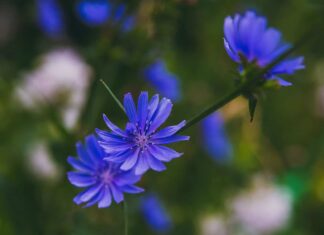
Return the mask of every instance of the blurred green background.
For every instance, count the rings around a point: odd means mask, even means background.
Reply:
[[[67,155],[75,155],[75,142],[92,133],[96,127],[105,128],[101,113],[105,113],[116,123],[122,126],[126,118],[98,80],[103,78],[120,98],[128,91],[137,96],[141,90],[148,90],[151,95],[156,92],[143,77],[143,69],[158,58],[163,58],[169,70],[179,78],[182,98],[174,107],[169,123],[175,123],[183,119],[187,119],[234,88],[233,75],[236,66],[228,57],[223,46],[223,22],[225,17],[251,9],[267,17],[270,25],[279,29],[287,41],[295,42],[311,29],[315,29],[317,38],[299,49],[297,53],[305,56],[306,69],[289,78],[293,86],[272,91],[266,91],[258,104],[255,120],[250,124],[247,103],[242,97],[237,99],[220,110],[225,122],[225,128],[233,149],[232,160],[226,164],[212,159],[203,149],[201,125],[197,125],[186,132],[191,136],[191,141],[177,145],[176,149],[185,154],[167,165],[167,170],[161,173],[149,172],[145,175],[139,185],[158,195],[169,214],[173,224],[168,234],[186,235],[265,234],[317,235],[324,234],[324,132],[324,2],[320,0],[266,0],[262,1],[176,0],[126,0],[127,13],[135,16],[136,24],[132,30],[125,32],[120,29],[120,25],[109,22],[95,27],[85,24],[75,10],[76,1],[57,1],[62,12],[64,31],[59,37],[47,34],[39,23],[37,1],[9,0],[0,2],[0,235],[52,235],[123,234],[123,206],[114,204],[110,208],[100,209],[93,207],[84,209],[74,204],[72,200],[78,191],[66,180],[66,172],[71,169],[66,162]],[[233,201],[259,187],[281,187],[289,194],[288,210],[282,212],[285,216],[268,208],[266,202],[256,209],[260,216],[246,214],[247,219],[256,216],[255,224],[272,215],[282,221],[282,225],[268,231],[251,231],[242,224]],[[18,91],[30,76],[45,76],[37,70],[44,63],[44,54],[67,49],[76,66],[81,67],[78,72],[64,63],[47,69],[62,76],[76,76],[72,82],[62,88],[54,100],[47,100],[52,84],[48,82],[31,85],[31,91],[46,96],[42,102],[31,106],[22,102]],[[141,195],[128,195],[130,234],[155,234],[143,217],[139,208]],[[69,110],[74,116],[72,126],[64,121],[62,117]],[[77,92],[76,101],[69,101],[72,92]],[[276,202],[270,201],[273,208],[280,207]],[[83,80],[78,81],[79,73]]]

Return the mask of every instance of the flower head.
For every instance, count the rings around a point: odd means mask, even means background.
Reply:
[[[102,25],[109,21],[116,24],[120,22],[120,27],[123,32],[127,32],[134,28],[135,20],[133,16],[126,15],[126,5],[121,3],[119,4],[115,4],[109,0],[82,0],[77,3],[76,7],[76,11],[79,17],[83,22],[89,26],[93,26],[93,27]]]
[[[217,112],[205,118],[202,123],[203,141],[204,147],[208,154],[209,154],[217,161],[223,162],[227,162],[230,160],[232,153],[232,146],[227,136],[226,131],[224,127],[224,121],[221,115]]]
[[[59,4],[56,0],[36,0],[38,15],[38,20],[40,27],[48,36],[53,38],[61,36],[63,32],[65,27],[62,10]]]
[[[231,203],[231,208],[232,206],[234,220],[238,222],[241,226],[251,234],[270,234],[280,229],[286,225],[291,215],[293,203],[290,191],[285,187],[276,185],[267,178],[264,178],[259,176],[255,178],[251,189],[236,196]]]
[[[266,18],[258,16],[253,12],[248,11],[243,15],[237,15],[233,18],[229,16],[225,19],[224,26],[224,32],[225,36],[224,40],[225,48],[228,54],[233,60],[241,65],[240,70],[245,69],[245,66],[253,64],[260,68],[264,68],[268,65],[288,49],[289,49],[290,45],[286,43],[282,42],[281,33],[274,28],[267,28],[267,22]],[[288,86],[292,84],[277,76],[285,74],[290,75],[296,71],[304,68],[303,57],[294,57],[296,58],[286,59],[281,61],[275,66],[265,75],[265,79],[277,81],[280,86]]]
[[[141,209],[144,217],[146,221],[151,228],[153,230],[157,232],[164,233],[169,232],[172,226],[172,222],[170,216],[164,207],[161,201],[154,194],[150,194],[142,198],[141,205]]]
[[[82,0],[77,4],[76,8],[77,12],[81,19],[85,23],[89,25],[94,26],[100,25],[106,22],[110,16],[111,12],[111,4],[106,0],[97,0],[93,1],[86,0]]]
[[[158,92],[174,101],[178,101],[181,97],[181,94],[179,81],[177,77],[173,74],[169,72],[164,61],[160,59],[147,67],[144,71],[144,75],[146,79]]]
[[[159,101],[159,96],[155,94],[149,102],[147,92],[143,92],[139,95],[137,111],[131,93],[126,94],[124,98],[124,105],[126,113],[129,119],[125,130],[122,130],[116,126],[104,115],[104,119],[108,128],[113,132],[104,131],[97,129],[97,133],[101,139],[98,142],[107,154],[106,160],[121,163],[121,169],[126,170],[135,169],[135,174],[138,175],[145,173],[150,168],[156,171],[160,171],[165,170],[165,165],[161,162],[168,162],[174,158],[181,156],[181,154],[169,148],[161,145],[180,141],[189,140],[189,136],[181,136],[176,134],[185,124],[185,120],[177,125],[166,127],[158,131],[157,129],[164,123],[171,113],[172,108],[172,104],[169,99],[163,98]]]
[[[79,142],[76,146],[78,155],[79,158],[69,157],[68,161],[71,166],[75,168],[76,171],[72,172],[68,172],[68,178],[71,184],[77,187],[85,187],[87,189],[80,193],[74,198],[74,202],[79,205],[85,202],[87,207],[98,203],[98,208],[110,207],[113,198],[117,204],[124,200],[124,196],[123,193],[139,193],[143,191],[143,189],[133,185],[140,180],[140,176],[136,176],[130,171],[121,171],[119,165],[115,163],[109,162],[103,159],[107,156],[97,143],[97,138],[93,135],[91,135],[87,137],[86,136],[85,145]]]
[[[66,127],[70,129],[75,127],[86,98],[85,94],[88,88],[91,79],[92,69],[77,52],[70,48],[59,48],[49,52],[42,56],[40,65],[35,69],[25,74],[22,83],[17,88],[15,94],[20,102],[28,109],[38,109],[43,105],[54,104],[59,110],[61,116]]]

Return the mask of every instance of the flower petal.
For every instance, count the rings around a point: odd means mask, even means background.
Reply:
[[[88,153],[85,148],[82,144],[81,142],[77,142],[76,146],[77,152],[78,155],[82,162],[88,166],[93,166],[94,164]]]
[[[124,200],[124,196],[122,192],[116,185],[112,184],[111,183],[110,187],[113,197],[116,203],[119,203]]]
[[[99,202],[98,204],[98,208],[106,208],[110,206],[112,201],[112,198],[111,193],[109,189],[109,187],[105,187],[101,190],[104,192],[103,196]]]
[[[149,166],[146,159],[143,154],[141,154],[138,159],[135,169],[135,175],[141,175],[145,173],[149,168]]]
[[[173,104],[172,103],[170,99],[164,98],[163,98],[160,103],[158,108],[152,118],[152,122],[151,124],[148,132],[149,134],[155,131],[156,131],[157,128],[164,123],[169,116],[171,112]]]
[[[78,194],[73,199],[74,203],[76,203],[78,205],[82,204],[83,202],[81,199],[81,198],[86,191],[85,189],[84,191],[83,191]]]
[[[136,124],[138,120],[137,116],[136,109],[132,96],[130,93],[127,93],[124,97],[124,105],[126,113],[129,119],[132,123]]]
[[[134,184],[138,182],[141,178],[141,176],[139,175],[135,175],[133,171],[129,171],[127,172],[123,172],[116,176],[115,177],[115,181],[114,179],[115,184],[119,186],[123,186],[129,184]]]
[[[108,128],[116,134],[124,137],[127,137],[126,133],[119,128],[111,122],[105,114],[103,114],[103,118]]]
[[[280,86],[291,86],[292,84],[292,83],[285,80],[279,77],[275,77],[277,76],[274,77],[269,79],[270,80],[276,80]]]
[[[155,144],[166,144],[182,141],[186,141],[190,139],[190,137],[188,136],[172,135],[174,136],[171,136],[163,138],[156,139],[152,139],[152,142]]]
[[[92,206],[102,199],[102,198],[104,194],[104,192],[102,188],[84,207],[85,208]]]
[[[182,154],[183,153],[179,153],[172,149],[161,145],[153,145],[151,146],[150,146],[149,150],[152,155],[159,160],[164,162],[168,162],[174,158],[177,158],[181,156]]]
[[[147,120],[150,121],[157,109],[159,104],[159,95],[157,94],[152,97],[148,106],[148,113]]]
[[[119,135],[114,134],[107,131],[101,130],[97,128],[95,130],[98,135],[99,136],[101,140],[108,141],[123,142],[121,143],[125,142],[126,138]]]
[[[71,157],[69,156],[67,160],[67,161],[71,166],[77,170],[82,172],[89,173],[93,172],[94,169],[91,167],[87,165],[81,161],[73,157]]]
[[[122,187],[122,191],[127,193],[134,194],[140,193],[144,191],[145,190],[141,188],[133,185],[126,185]]]
[[[98,162],[102,161],[103,158],[105,154],[104,153],[101,148],[100,148],[96,138],[94,135],[88,135],[85,140],[87,148],[89,155],[92,159],[94,162]]]
[[[148,112],[148,92],[141,92],[141,93],[138,100],[138,106],[137,113],[139,124],[142,130],[144,128]]]
[[[134,167],[135,164],[137,163],[140,149],[138,148],[134,150],[132,150],[133,153],[127,157],[127,158],[123,164],[122,164],[120,168],[121,170],[125,171],[129,170]]]
[[[166,168],[164,164],[160,161],[157,159],[147,151],[147,153],[148,153],[146,157],[149,167],[154,170],[160,172],[166,170]]]
[[[128,151],[126,150],[133,148],[131,147],[135,147],[135,144],[124,142],[126,143],[105,142],[107,141],[98,141],[99,144],[104,150],[107,154],[111,154],[118,153],[124,151]]]
[[[133,150],[134,149],[127,149],[127,150],[116,152],[114,152],[105,157],[104,160],[109,161],[120,163],[125,161],[125,159],[126,159],[132,154]]]
[[[86,202],[93,198],[102,188],[103,187],[101,183],[99,183],[87,189],[81,197],[80,199],[82,202]]]
[[[91,176],[92,175],[76,172],[68,172],[67,175],[68,179],[72,185],[79,187],[87,187],[92,185],[96,183],[96,181],[95,177]]]
[[[180,130],[181,128],[185,126],[186,122],[185,120],[180,123],[176,125],[167,127],[159,131],[153,135],[152,134],[152,138],[156,139],[161,138],[168,137],[174,134]]]
[[[295,57],[297,58],[289,59],[285,60],[281,62],[273,68],[271,72],[274,74],[292,74],[297,70],[304,69],[305,67],[303,63],[304,58],[302,57]]]

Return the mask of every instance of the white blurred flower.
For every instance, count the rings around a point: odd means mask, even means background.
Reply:
[[[78,118],[85,101],[85,96],[89,83],[92,72],[91,69],[75,51],[69,48],[60,48],[45,54],[41,59],[41,63],[35,70],[25,74],[23,82],[18,88],[16,93],[19,99],[25,107],[33,109],[37,108],[41,105],[52,104],[59,104],[60,108],[59,109],[66,128],[73,128]]]
[[[54,180],[58,178],[59,176],[60,171],[58,166],[57,165],[53,160],[51,155],[46,145],[47,144],[41,143],[43,142],[39,142],[32,146],[32,147],[27,156],[27,165],[32,174],[41,179],[50,180]]]
[[[292,208],[292,198],[290,193],[284,188],[275,185],[270,182],[263,179],[261,181],[259,178],[255,181],[251,190],[242,193],[235,198],[231,203],[231,207],[233,211],[233,219],[238,223],[250,234],[268,234],[285,226],[289,220]]]
[[[225,218],[224,218],[220,215],[214,214],[216,215],[210,215],[205,217],[201,219],[200,226],[200,234],[203,235],[229,235],[228,231],[227,230],[227,226]]]

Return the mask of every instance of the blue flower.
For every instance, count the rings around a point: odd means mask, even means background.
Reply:
[[[182,154],[162,145],[182,141],[189,140],[189,136],[181,136],[176,134],[185,124],[185,120],[177,125],[166,127],[158,131],[157,129],[164,123],[171,113],[172,107],[172,102],[168,99],[164,98],[159,101],[159,95],[154,95],[149,102],[147,92],[141,92],[138,101],[137,111],[131,94],[129,93],[124,96],[124,105],[126,113],[129,119],[125,130],[122,130],[116,126],[104,115],[103,117],[106,124],[111,132],[96,129],[97,133],[102,140],[98,142],[107,154],[105,160],[121,163],[121,170],[128,170],[135,169],[135,174],[140,175],[144,173],[149,169],[157,171],[162,171],[166,169],[162,162],[168,162],[175,158],[180,157]]]
[[[132,30],[133,29],[134,29],[136,22],[135,17],[133,16],[128,16],[123,20],[122,24],[121,29],[122,27],[123,32],[128,32]]]
[[[36,2],[38,17],[38,22],[40,26],[40,27],[47,35],[48,36],[54,38],[58,37],[62,35],[65,27],[63,17],[62,10],[57,1],[55,0],[37,0]]]
[[[208,154],[212,156],[216,161],[225,162],[229,161],[232,155],[232,146],[227,136],[224,126],[224,122],[222,117],[219,113],[215,112],[215,113],[210,115],[204,119],[202,123],[203,141],[203,146]]]
[[[288,49],[291,48],[289,44],[282,42],[281,33],[274,28],[267,28],[267,22],[266,18],[258,16],[253,12],[247,11],[244,16],[238,15],[238,14],[233,18],[229,16],[225,19],[224,26],[224,32],[225,36],[224,40],[225,48],[228,54],[233,60],[241,65],[240,70],[245,69],[246,64],[252,64],[262,68],[266,67],[270,63]],[[286,59],[282,61],[275,66],[265,75],[265,79],[270,80],[275,80],[282,86],[288,86],[292,84],[284,80],[277,75],[291,75],[297,70],[304,69],[303,57],[296,57],[294,58]]]
[[[109,162],[103,159],[107,156],[97,143],[97,139],[94,135],[86,136],[85,145],[79,142],[76,146],[78,155],[78,158],[68,157],[68,162],[76,171],[72,172],[68,172],[67,176],[71,184],[77,187],[88,188],[80,193],[74,198],[74,202],[79,205],[79,204],[86,203],[86,207],[96,204],[101,208],[110,207],[113,198],[117,204],[124,200],[124,196],[123,193],[138,193],[143,192],[143,189],[133,185],[140,180],[140,176],[136,176],[130,171],[121,171],[119,164]]]
[[[144,71],[144,75],[147,81],[160,93],[164,96],[169,98],[174,101],[178,101],[181,97],[180,85],[179,82],[178,78],[167,70],[165,63],[163,60],[159,59],[152,64],[147,67]]]
[[[83,22],[91,26],[98,26],[103,24],[108,21],[109,18],[111,14],[111,10],[112,6],[108,1],[109,0],[82,0],[77,4],[76,9],[78,14]]]
[[[134,28],[135,20],[133,16],[126,16],[126,4],[120,4],[116,5],[112,4],[110,0],[81,0],[76,6],[76,11],[82,21],[86,24],[90,26],[99,26],[104,24],[109,21],[113,23],[120,23],[121,31],[127,32]]]
[[[160,233],[165,233],[170,231],[172,226],[172,222],[170,217],[166,210],[159,199],[155,196],[155,195],[151,194],[142,198],[141,205],[141,210],[146,221],[153,231]]]

